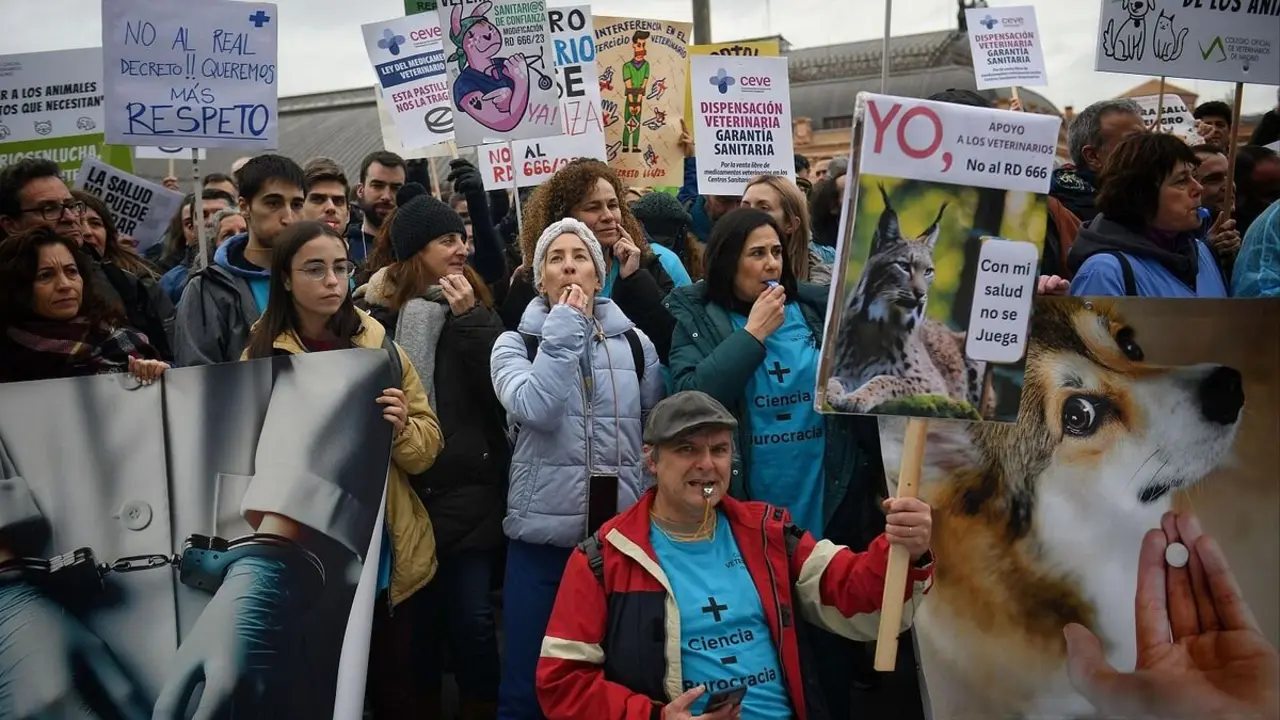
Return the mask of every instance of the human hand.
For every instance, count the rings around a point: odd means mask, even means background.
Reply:
[[[698,685],[684,693],[663,708],[661,716],[663,720],[736,720],[741,717],[742,708],[741,704],[727,705],[713,712],[694,716],[689,708],[705,693],[706,688],[702,685]]]
[[[887,513],[885,533],[890,544],[901,546],[907,549],[913,562],[918,560],[930,551],[932,516],[930,506],[918,498],[887,498],[882,504]]]
[[[749,313],[745,329],[761,343],[780,327],[785,317],[785,291],[780,284],[766,289],[756,298]]]
[[[452,185],[455,192],[462,194],[484,191],[483,179],[478,169],[465,159],[458,158],[453,160],[449,164],[451,169],[447,179]]]
[[[1019,98],[1011,98],[1009,108],[1012,111],[1020,111],[1024,108]]]
[[[180,186],[179,184],[179,180],[176,176],[168,175],[162,179],[162,185],[166,188],[173,191],[179,191]]]
[[[1210,244],[1218,254],[1228,257],[1233,257],[1238,253],[1241,243],[1241,236],[1236,227],[1236,221],[1228,216],[1226,212],[1220,212],[1208,232],[1208,239]]]
[[[1280,657],[1260,631],[1218,544],[1202,532],[1197,520],[1189,514],[1166,513],[1161,528],[1148,531],[1141,545],[1135,603],[1137,656],[1136,671],[1122,674],[1107,663],[1099,638],[1078,623],[1064,627],[1071,683],[1102,713],[1109,716],[1175,718],[1272,718],[1280,716]],[[1166,565],[1165,550],[1171,542],[1180,542],[1190,551],[1189,563],[1181,569]]]
[[[613,256],[620,262],[620,278],[627,278],[634,274],[640,267],[641,252],[630,237],[620,227],[619,232],[619,238],[612,247]]]
[[[685,158],[694,157],[695,153],[695,148],[693,139],[691,134],[687,127],[685,120],[681,117],[680,122],[681,133],[679,140],[679,146]]]
[[[407,421],[407,401],[402,390],[395,388],[389,388],[384,390],[381,396],[377,399],[377,403],[384,406],[383,411],[383,417],[393,425],[395,435],[399,435],[404,428]]]
[[[440,281],[441,290],[451,309],[453,315],[459,316],[471,311],[477,304],[474,288],[464,275],[460,274],[443,276]]]
[[[119,234],[117,237],[117,244],[122,248],[132,252],[137,253],[138,241],[135,237],[125,234]]]
[[[563,289],[558,304],[565,304],[581,312],[585,313],[588,299],[586,294],[578,284],[573,284]]]
[[[1037,284],[1036,295],[1064,296],[1069,294],[1070,286],[1070,281],[1056,275],[1040,275]]]
[[[159,378],[170,367],[167,363],[157,360],[144,359],[130,356],[128,360],[128,369],[142,385],[150,385]]]

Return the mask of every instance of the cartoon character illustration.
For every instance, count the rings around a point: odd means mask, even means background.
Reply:
[[[622,145],[621,141],[608,145],[606,149],[607,158],[611,162],[617,159]]]
[[[623,65],[622,71],[624,83],[624,107],[623,152],[640,152],[640,130],[642,119],[643,104],[652,67],[647,60],[647,43],[651,33],[642,30],[635,33],[632,38],[633,60]]]
[[[41,135],[50,135],[53,129],[51,120],[38,120],[34,122],[34,128],[35,132]]]
[[[0,140],[6,139],[10,136],[11,132],[9,128],[4,125],[0,125]]]
[[[647,168],[651,168],[655,167],[659,164],[660,159],[653,147],[652,144],[649,144],[643,154],[643,160]],[[638,148],[635,152],[639,152]]]
[[[1109,20],[1103,35],[1103,50],[1106,56],[1118,61],[1142,61],[1144,53],[1146,39],[1145,18],[1154,8],[1152,0],[1123,0],[1122,6],[1129,16],[1116,30],[1114,19]]]
[[[92,118],[82,116],[77,121],[77,128],[84,131],[92,130],[96,128],[96,124]]]
[[[474,7],[468,16],[463,17],[461,5],[454,5],[449,30],[451,42],[458,48],[446,61],[458,63],[460,71],[453,88],[455,106],[486,128],[499,132],[509,132],[520,124],[528,107],[530,96],[529,61],[519,52],[505,58],[497,56],[504,44],[500,30],[485,16],[492,6],[490,2],[481,2]]]
[[[617,122],[619,118],[617,103],[610,100],[602,100],[601,104],[602,114],[602,124],[605,128],[611,126]]]
[[[648,129],[655,131],[659,130],[666,125],[665,124],[666,113],[662,110],[655,108],[650,119],[644,122],[643,126]]]
[[[659,100],[668,88],[664,77],[656,80],[646,96],[646,99],[653,100]]]
[[[601,92],[612,91],[613,85],[614,67],[608,67],[599,77],[599,83]]]
[[[1153,52],[1157,58],[1167,62],[1175,61],[1180,57],[1183,51],[1185,38],[1189,32],[1189,28],[1183,28],[1179,31],[1175,30],[1173,22],[1175,15],[1167,15],[1161,10],[1156,21],[1152,39],[1152,46]]]

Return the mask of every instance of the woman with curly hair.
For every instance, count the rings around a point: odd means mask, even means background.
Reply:
[[[72,190],[72,194],[75,199],[85,203],[87,209],[82,217],[83,228],[82,237],[84,243],[91,246],[104,261],[109,262],[145,281],[155,282],[159,280],[160,275],[154,266],[137,254],[121,246],[114,216],[104,202],[97,196],[81,190]]]
[[[595,159],[581,159],[570,162],[534,191],[524,211],[521,247],[524,264],[514,277],[501,314],[509,330],[515,330],[526,307],[540,296],[528,271],[538,239],[546,228],[564,218],[574,218],[587,226],[602,246],[606,272],[600,297],[611,298],[621,312],[652,340],[665,364],[675,323],[664,305],[664,298],[676,285],[673,277],[677,274],[686,276],[677,256],[666,248],[648,242],[639,223],[622,199],[626,193],[617,175],[607,164]]]

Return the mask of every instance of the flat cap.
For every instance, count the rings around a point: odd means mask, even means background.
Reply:
[[[646,444],[657,445],[669,442],[692,430],[710,426],[726,427],[732,429],[737,427],[737,420],[724,406],[707,394],[697,391],[684,391],[672,395],[661,401],[651,410],[644,431],[643,440]]]

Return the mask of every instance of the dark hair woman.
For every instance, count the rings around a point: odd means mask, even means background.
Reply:
[[[144,335],[124,325],[123,311],[103,300],[92,282],[91,260],[70,241],[49,228],[38,227],[6,238],[0,245],[0,337],[0,382],[14,382],[131,371],[144,383],[155,379],[167,368]]]
[[[1081,229],[1068,255],[1069,268],[1075,273],[1069,291],[1075,296],[1122,296],[1227,298],[1226,282],[1209,246],[1200,239],[1202,188],[1193,175],[1200,161],[1193,150],[1177,137],[1168,134],[1139,132],[1125,137],[1115,146],[1098,178],[1097,216]]]
[[[71,190],[73,198],[85,203],[86,209],[82,217],[82,242],[92,247],[102,259],[136,276],[145,283],[149,282],[153,284],[161,278],[153,266],[136,253],[121,246],[118,232],[113,214],[102,200],[94,194],[79,190]]]
[[[441,646],[449,647],[465,717],[493,717],[498,696],[499,659],[494,608],[490,596],[492,576],[505,542],[502,529],[510,454],[504,414],[490,380],[490,354],[504,327],[495,311],[489,289],[468,262],[469,250],[463,219],[449,206],[429,195],[421,195],[398,207],[388,216],[392,262],[376,272],[367,285],[357,290],[361,304],[401,345],[420,374],[448,442],[429,471],[410,480],[431,517],[440,567],[435,580],[415,601],[412,644],[417,654],[426,656],[425,677],[414,678],[414,687],[425,687],[428,700],[438,705],[442,672]],[[442,712],[439,706],[425,709],[429,716]]]

